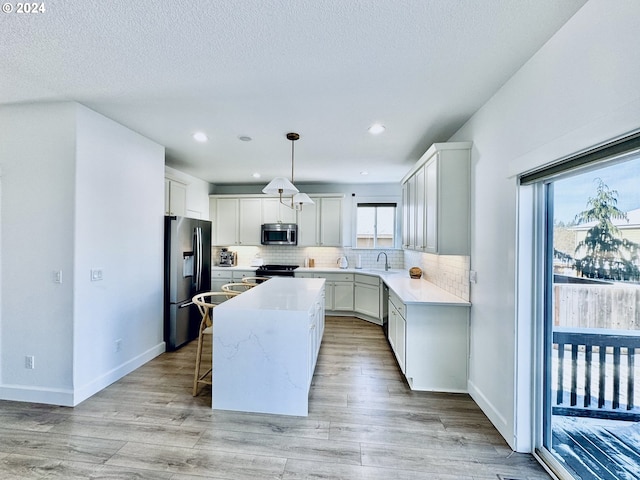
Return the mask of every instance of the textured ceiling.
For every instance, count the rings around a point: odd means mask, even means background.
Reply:
[[[290,176],[290,143],[284,135],[293,130],[302,136],[295,146],[295,181],[366,183],[398,181],[432,142],[446,141],[584,4],[585,0],[310,0],[127,1],[44,0],[46,12],[37,14],[0,14],[0,104],[74,99],[165,146],[169,165],[213,183],[265,183],[274,176]],[[368,126],[376,121],[387,126],[386,132],[375,137],[367,133]],[[205,145],[194,142],[190,135],[200,129],[211,138]],[[238,140],[241,134],[254,138],[250,143]],[[263,175],[260,181],[250,177],[256,171]]]

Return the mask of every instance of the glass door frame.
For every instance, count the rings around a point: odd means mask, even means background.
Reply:
[[[569,472],[549,449],[552,445],[552,386],[551,371],[546,370],[546,361],[551,361],[553,326],[553,278],[554,182],[592,170],[596,170],[627,161],[640,153],[640,132],[635,132],[628,141],[620,140],[613,142],[610,147],[605,145],[577,159],[574,165],[567,161],[566,170],[558,166],[550,168],[547,176],[542,175],[525,182],[520,176],[518,222],[528,223],[532,233],[527,239],[521,234],[528,229],[519,224],[518,253],[518,302],[525,306],[519,312],[518,324],[522,326],[526,322],[532,322],[531,356],[532,370],[530,426],[532,435],[531,442],[533,455],[552,476],[560,480],[575,480],[574,476]],[[518,362],[527,362],[523,355],[518,355]],[[521,414],[518,419],[521,423],[524,419]],[[531,278],[525,278],[528,270]]]
[[[531,300],[529,321],[533,322],[532,354],[532,411],[530,416],[532,437],[532,454],[553,478],[560,480],[575,480],[548,448],[551,444],[551,415],[552,383],[550,371],[546,371],[547,361],[551,359],[552,340],[553,308],[553,184],[554,179],[527,186],[520,186],[520,196],[530,197],[530,201],[522,202],[524,208],[520,210],[521,220],[529,214],[532,221],[532,236],[525,241],[520,238],[520,262],[531,262],[531,286],[530,290]]]

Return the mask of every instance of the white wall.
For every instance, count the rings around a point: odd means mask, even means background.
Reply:
[[[163,351],[163,254],[164,148],[116,123],[82,106],[78,106],[77,125],[76,190],[74,330],[74,402],[78,403],[139,366]],[[91,270],[98,268],[103,270],[103,281],[91,281]]]
[[[472,395],[512,447],[520,451],[531,450],[531,415],[528,398],[516,398],[515,391],[530,391],[531,378],[527,375],[515,375],[516,369],[529,373],[531,369],[516,365],[516,334],[530,336],[531,315],[516,320],[517,294],[530,296],[530,292],[517,291],[517,217],[518,187],[515,175],[640,128],[640,38],[637,34],[637,20],[640,16],[640,1],[623,0],[613,3],[604,0],[591,0],[486,104],[452,137],[450,141],[472,141],[472,236],[471,269],[478,271],[478,283],[471,289],[471,358],[469,386]],[[529,356],[520,362],[532,364]]]
[[[73,340],[73,253],[74,209],[75,107],[71,104],[52,105],[5,106],[0,111],[0,164],[2,168],[2,253],[2,310],[0,362],[1,375],[0,398],[32,400],[37,401],[45,389],[49,398],[62,403],[68,400],[73,388],[72,366]],[[25,370],[25,355],[35,355],[35,370]],[[53,284],[53,273],[57,270],[63,270],[63,284]]]
[[[75,103],[8,106],[0,110],[0,166],[2,170],[2,249],[0,253],[2,294],[0,333],[0,398],[66,405],[72,406],[162,350],[162,223],[164,148]],[[101,267],[106,278],[101,282],[89,283],[89,268]],[[25,355],[35,355],[35,370],[25,369]],[[113,339],[117,335],[123,338],[122,351],[116,354]],[[54,271],[62,272],[62,284],[54,283]]]

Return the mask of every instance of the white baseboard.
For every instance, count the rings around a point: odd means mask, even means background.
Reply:
[[[5,400],[23,402],[47,404],[71,407],[73,404],[73,389],[59,389],[35,386],[13,385],[6,384],[0,386],[0,399]]]
[[[165,342],[161,342],[139,355],[131,359],[99,377],[79,388],[74,389],[74,401],[73,406],[75,406],[138,368],[159,355],[165,352],[166,348]]]
[[[13,385],[0,385],[0,399],[5,400],[55,405],[73,407],[156,357],[166,350],[165,342],[162,342],[104,374],[80,388],[72,389],[51,388],[35,386]]]
[[[514,432],[509,429],[509,423],[506,418],[502,415],[482,392],[470,379],[468,382],[468,393],[500,433],[511,448],[515,451],[515,445]]]

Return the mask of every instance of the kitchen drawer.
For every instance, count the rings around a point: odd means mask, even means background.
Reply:
[[[295,277],[298,278],[314,278],[314,274],[310,272],[295,272]]]
[[[314,276],[316,278],[324,278],[328,281],[347,281],[354,282],[354,273],[315,273]]]
[[[256,276],[255,270],[235,270],[237,271],[233,271],[232,277],[234,281],[240,281],[245,277],[251,277]]]
[[[231,279],[233,275],[231,270],[222,270],[214,269],[216,270],[212,270],[212,278],[224,278]]]
[[[406,319],[406,309],[405,305],[395,293],[390,288],[389,295],[389,300],[394,306],[402,317]]]
[[[380,280],[378,276],[367,275],[359,274],[355,274],[355,282],[358,283],[371,285],[375,286],[379,286],[380,282]]]

